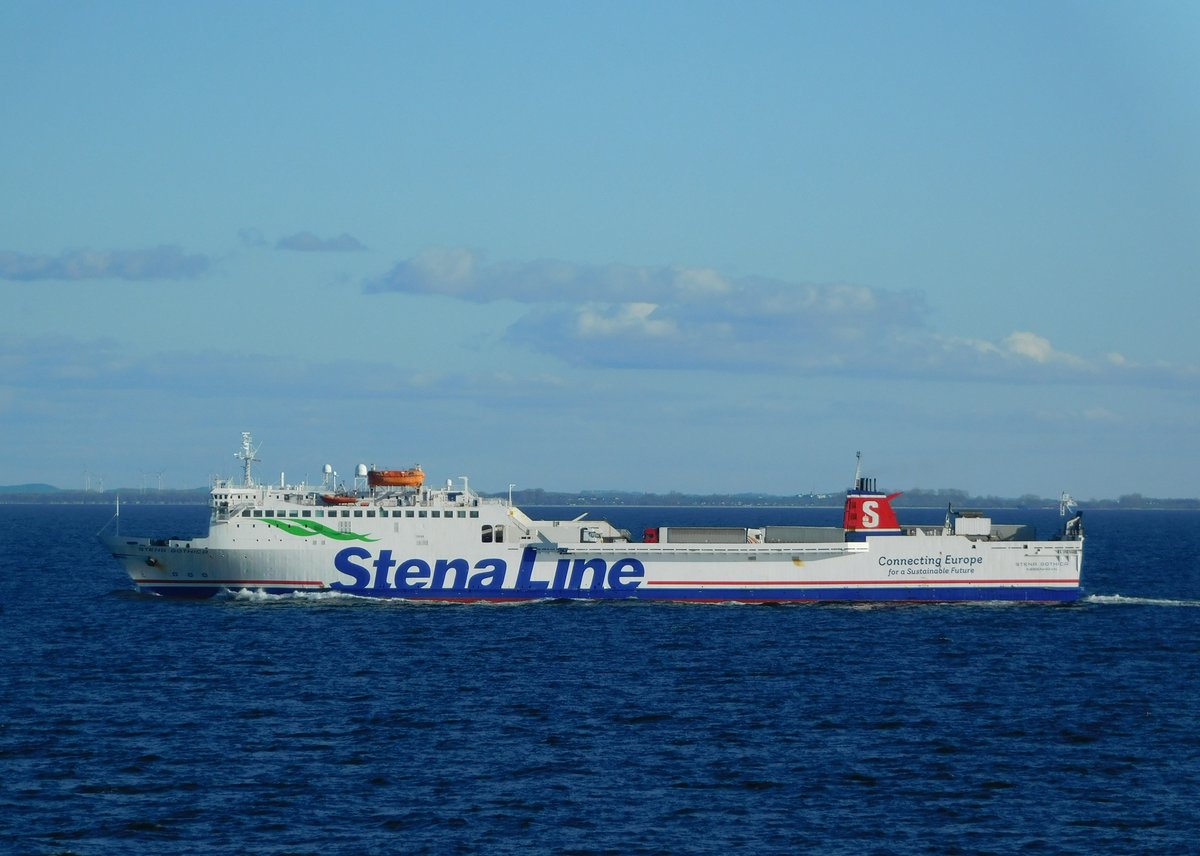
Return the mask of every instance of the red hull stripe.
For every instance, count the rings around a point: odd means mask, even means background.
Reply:
[[[675,586],[708,587],[717,586],[739,588],[768,587],[794,587],[798,588],[822,586],[861,587],[929,585],[1065,585],[1076,586],[1080,583],[1077,579],[994,579],[988,580],[968,579],[958,580],[936,579],[918,579],[863,581],[823,581],[801,580],[776,581],[770,580],[751,581],[699,580],[646,581],[646,586]],[[325,584],[318,581],[268,580],[244,579],[207,579],[165,580],[145,578],[132,580],[138,585],[222,586],[266,586],[273,587],[296,586],[324,588]]]
[[[923,578],[918,579],[863,581],[823,581],[801,580],[777,581],[736,581],[702,580],[646,581],[647,586],[689,586],[696,587],[713,586],[748,587],[786,586],[800,588],[819,586],[870,587],[897,585],[903,586],[924,585],[1079,585],[1079,579],[996,579],[992,580]]]
[[[197,578],[164,580],[147,578],[132,580],[138,585],[176,585],[193,587],[200,586],[266,586],[273,587],[300,586],[324,588],[324,583],[316,581],[268,580],[240,579],[219,579]]]

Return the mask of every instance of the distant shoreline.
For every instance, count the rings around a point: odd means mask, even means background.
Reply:
[[[715,494],[703,495],[676,493],[662,494],[619,491],[587,491],[569,492],[533,489],[512,492],[513,503],[518,506],[623,507],[667,508],[674,507],[710,507],[841,508],[841,495],[821,494],[786,496],[759,494]],[[124,505],[165,505],[206,506],[209,501],[208,489],[145,491],[135,489],[105,492],[62,490],[46,486],[37,486],[33,489],[0,488],[0,505],[115,505],[118,499]],[[932,491],[916,489],[901,494],[893,503],[897,508],[934,509],[952,506],[957,509],[1058,509],[1058,498],[973,496],[957,490]],[[1115,499],[1076,500],[1084,510],[1200,510],[1200,498],[1154,498],[1131,494]],[[509,494],[480,492],[484,497],[505,499]]]

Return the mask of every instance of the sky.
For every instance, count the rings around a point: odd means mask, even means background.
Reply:
[[[319,480],[325,463],[350,480],[356,465],[423,466],[432,481],[468,476],[472,487],[792,494],[849,487],[856,459],[889,490],[955,488],[989,496],[1200,496],[1200,31],[1200,5],[1190,2],[521,2],[0,3],[0,362],[0,484],[191,488],[237,473],[241,431],[254,433],[260,481]]]

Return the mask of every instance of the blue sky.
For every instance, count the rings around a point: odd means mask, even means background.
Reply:
[[[470,475],[472,486],[796,493],[845,487],[858,450],[887,487],[953,487],[990,494],[1197,496],[1200,474],[1193,448],[1200,426],[1200,6],[1190,2],[882,3],[11,3],[0,5],[0,117],[0,483],[140,485],[191,487],[234,472],[241,430],[262,440],[260,478],[318,478],[322,464],[423,465],[433,479]]]

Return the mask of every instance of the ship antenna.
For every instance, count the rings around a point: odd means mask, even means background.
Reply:
[[[856,468],[853,482],[855,489],[860,489],[861,469],[861,464],[862,452],[857,450],[856,455]]]
[[[243,461],[244,471],[244,479],[243,484],[248,487],[254,484],[251,474],[251,463],[260,461],[256,456],[258,449],[252,447],[250,432],[242,432],[242,451],[235,453],[235,457]]]
[[[1070,494],[1064,491],[1061,495],[1060,500],[1060,517],[1064,517],[1070,512],[1077,507],[1077,503]]]

